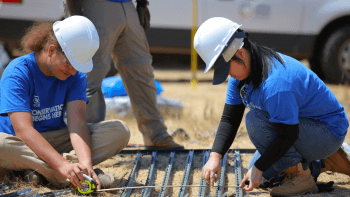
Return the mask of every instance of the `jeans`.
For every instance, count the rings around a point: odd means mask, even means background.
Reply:
[[[317,177],[321,172],[321,164],[320,160],[330,156],[336,152],[341,146],[344,140],[335,138],[331,131],[320,122],[314,119],[306,118],[299,118],[299,135],[297,140],[284,156],[269,168],[263,172],[263,177],[268,180],[275,177],[275,180],[280,180],[279,173],[284,170],[301,162],[302,160],[307,162],[313,171],[312,173],[313,177]],[[276,128],[273,123],[269,121],[270,117],[268,113],[254,108],[253,110],[249,111],[245,118],[248,134],[250,139],[257,149],[250,163],[249,168],[250,169],[260,157],[260,153],[263,153],[274,138],[277,135]]]

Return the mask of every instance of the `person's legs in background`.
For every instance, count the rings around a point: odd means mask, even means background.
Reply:
[[[87,96],[89,100],[86,111],[87,123],[96,123],[104,120],[106,115],[106,106],[103,93],[102,94],[101,85],[103,80],[110,69],[111,55],[116,42],[119,36],[125,30],[125,13],[123,8],[120,3],[116,3],[111,1],[101,0],[83,0],[83,10],[84,16],[90,19],[95,26],[99,34],[100,46],[98,50],[92,59],[93,61],[93,70],[86,74],[87,78]]]
[[[122,78],[126,90],[130,98],[132,107],[137,121],[139,129],[143,135],[146,147],[156,145],[168,148],[184,148],[175,143],[169,135],[163,119],[160,114],[157,108],[156,91],[152,64],[152,57],[149,51],[148,45],[144,31],[141,27],[135,7],[131,1],[126,3],[118,3],[102,0],[87,0],[83,2],[84,16],[90,19],[95,25],[99,34],[100,40],[100,47],[93,58],[94,69],[87,75],[88,86],[87,89],[87,96],[90,101],[87,106],[87,119],[88,123],[95,123],[105,119],[106,111],[106,107],[103,94],[101,88],[101,84],[110,68],[110,62],[111,54]]]
[[[135,7],[131,1],[122,4],[126,14],[126,25],[125,30],[118,39],[112,55],[113,58],[118,71],[123,81],[124,86],[130,98],[132,108],[138,124],[139,129],[143,135],[145,146],[159,146],[169,148],[184,148],[173,141],[167,132],[167,128],[164,123],[164,121],[157,107],[157,101],[155,83],[152,64],[152,57],[149,51],[149,48],[145,33],[140,23]]]

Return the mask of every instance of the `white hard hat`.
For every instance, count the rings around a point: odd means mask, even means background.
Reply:
[[[75,15],[67,18],[62,21],[58,21],[54,23],[53,28],[54,34],[60,45],[63,51],[72,65],[76,70],[81,72],[86,73],[91,71],[93,67],[92,58],[94,54],[95,54],[99,47],[99,37],[96,29],[92,22],[87,18],[83,16],[79,16]]]
[[[240,49],[243,45],[243,38],[246,37],[243,31],[238,33],[237,29],[242,26],[228,19],[221,17],[214,17],[207,20],[200,26],[195,35],[194,40],[194,47],[197,52],[206,64],[206,67],[204,73],[206,73],[212,68],[214,64],[218,59],[220,55],[223,55],[219,63],[228,63],[222,66],[219,70],[217,66],[214,73],[214,79],[213,84],[219,84],[226,80],[229,71],[229,61],[238,49]],[[216,76],[222,78],[220,79],[216,79]],[[232,36],[235,34],[237,36]],[[224,48],[226,50],[223,52]]]

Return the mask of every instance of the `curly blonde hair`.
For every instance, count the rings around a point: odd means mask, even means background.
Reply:
[[[32,26],[27,29],[25,34],[21,40],[21,46],[23,51],[27,53],[38,52],[42,51],[43,49],[47,49],[50,43],[51,44],[55,45],[57,51],[62,51],[62,49],[59,44],[57,40],[53,37],[53,24],[52,22],[40,21],[36,21]]]

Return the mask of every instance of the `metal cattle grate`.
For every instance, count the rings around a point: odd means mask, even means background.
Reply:
[[[125,187],[132,187],[134,183],[140,163],[141,159],[141,155],[152,155],[152,158],[145,186],[152,186],[157,169],[157,165],[158,155],[169,155],[169,157],[164,177],[161,188],[159,193],[159,197],[163,197],[165,196],[170,176],[172,172],[172,168],[175,160],[175,155],[180,155],[187,154],[186,164],[179,192],[178,197],[186,197],[190,194],[185,192],[187,187],[181,187],[182,186],[186,186],[188,184],[189,176],[191,175],[192,165],[195,156],[199,155],[204,153],[203,158],[203,167],[208,160],[210,154],[210,150],[196,149],[193,150],[175,150],[177,151],[163,150],[154,151],[148,150],[124,150],[118,154],[121,155],[137,155],[131,172]],[[241,154],[251,154],[255,152],[255,149],[238,149],[236,150],[232,149],[227,152],[230,153],[234,153],[234,170],[236,179],[235,182],[235,186],[239,186],[242,179]],[[226,177],[227,154],[221,159],[221,174],[220,178],[217,183],[217,187],[215,197],[223,197],[227,195],[224,193],[224,189]],[[201,178],[199,192],[198,197],[207,197],[211,195],[206,195],[206,186],[210,187],[203,178]],[[244,194],[242,188],[236,187],[236,197],[247,197],[250,195],[248,193]],[[150,197],[152,188],[145,188],[142,194],[142,197]],[[127,190],[124,190],[121,196],[125,197],[129,197],[132,189]]]
[[[148,170],[147,179],[144,186],[141,186],[143,190],[141,197],[150,197],[152,189],[155,187],[160,187],[159,197],[165,197],[167,188],[176,186],[168,185],[170,177],[173,171],[173,166],[175,162],[175,155],[187,155],[186,163],[182,180],[178,197],[186,197],[190,194],[186,192],[189,187],[199,187],[198,197],[207,197],[211,194],[206,194],[206,190],[209,186],[201,176],[200,185],[188,185],[189,179],[193,170],[193,161],[203,154],[202,169],[205,164],[209,160],[210,150],[196,149],[191,150],[156,150],[123,150],[117,155],[135,155],[136,157],[125,187],[119,189],[124,189],[120,196],[125,197],[129,197],[134,188],[141,188],[139,187],[133,187],[135,183],[142,161],[142,155],[151,155],[151,161]],[[9,188],[3,184],[0,187],[0,197],[28,196],[26,197],[63,196],[71,193],[71,189],[65,189],[57,191],[49,192],[40,195],[37,190],[34,191],[30,188],[23,189],[9,194],[5,194],[5,190]],[[235,186],[239,186],[242,178],[241,154],[251,154],[255,152],[255,149],[230,149],[228,154],[233,153],[235,180]],[[221,160],[221,176],[217,183],[215,194],[215,197],[223,197],[228,194],[224,192],[226,177],[227,179],[226,167],[228,159],[227,154]],[[154,186],[155,175],[157,171],[158,155],[169,156],[165,171],[163,181],[161,186]],[[243,194],[242,188],[236,187],[236,197],[248,197],[249,193]]]

